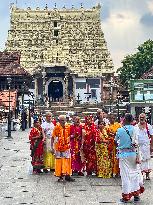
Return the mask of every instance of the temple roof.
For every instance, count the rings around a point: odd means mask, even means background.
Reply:
[[[21,64],[15,63],[10,63],[10,64],[4,67],[1,67],[0,65],[0,74],[1,76],[10,75],[14,75],[12,76],[17,75],[26,75],[26,76],[30,75],[24,68],[19,65]]]
[[[3,51],[5,52],[0,52],[0,67],[4,67],[8,65],[13,62],[20,63],[20,53],[18,52],[7,52]]]
[[[147,72],[142,75],[140,79],[153,79],[153,65]]]
[[[30,75],[20,64],[20,53],[18,52],[7,52],[3,51],[5,52],[0,52],[0,75],[2,76],[11,75],[15,76],[17,75],[21,76],[26,75],[26,76]]]

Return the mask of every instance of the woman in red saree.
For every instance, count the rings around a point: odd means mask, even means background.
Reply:
[[[97,136],[97,130],[95,125],[93,121],[93,117],[91,116],[87,116],[85,119],[84,131],[83,136],[83,151],[86,164],[86,169],[87,175],[97,174],[97,163],[96,154],[95,143]]]
[[[37,118],[36,120],[35,118],[34,122],[34,126],[31,130],[29,136],[30,143],[31,155],[32,159],[31,163],[33,167],[33,172],[34,174],[41,173],[42,173],[41,170],[42,169],[44,168],[43,155],[43,149],[44,139],[44,135],[42,131],[42,129]]]
[[[80,119],[77,115],[74,119],[74,124],[70,126],[70,141],[71,149],[72,171],[74,175],[75,173],[81,176],[85,175],[82,172],[83,164],[81,160],[81,155],[80,151],[82,142],[82,125],[80,123]]]

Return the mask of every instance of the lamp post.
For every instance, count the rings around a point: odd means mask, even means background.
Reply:
[[[12,138],[11,135],[11,111],[10,104],[11,100],[10,102],[11,98],[10,100],[11,97],[10,95],[11,87],[11,82],[12,80],[9,76],[7,79],[9,87],[9,106],[8,119],[8,136],[6,137],[11,138]]]
[[[29,107],[28,105],[29,112],[29,116],[28,114],[29,119],[28,120],[29,124],[29,128],[31,128],[31,112],[30,107],[31,101],[30,96],[31,96],[29,92]]]
[[[117,106],[116,104],[117,108],[117,119],[119,123],[120,121],[120,115],[119,108],[120,98],[120,94],[118,90],[117,95]]]
[[[22,87],[22,103],[21,108],[22,106],[22,112],[24,108],[24,94],[25,86],[25,82],[24,80]]]
[[[34,95],[31,91],[32,103],[32,111],[34,114],[34,105],[35,107],[34,100]]]
[[[110,94],[109,92],[110,104],[109,111],[111,114],[112,108],[112,101],[113,87],[114,84],[113,83],[113,78],[112,76],[110,82],[109,80],[110,88]]]
[[[65,99],[64,99],[66,102],[67,98],[67,75],[65,75],[63,81],[64,79],[64,93]]]
[[[24,104],[24,94],[25,86],[25,82],[23,82],[22,89],[22,104],[21,117],[21,123],[22,131],[24,131],[26,126],[26,124],[25,119],[26,121],[25,117]]]

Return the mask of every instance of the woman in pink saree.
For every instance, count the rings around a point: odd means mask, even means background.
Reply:
[[[83,176],[84,175],[82,171],[83,167],[83,164],[81,160],[81,151],[80,153],[82,142],[82,125],[80,123],[80,119],[77,115],[74,119],[74,123],[75,124],[71,125],[70,130],[71,139],[70,137],[71,147],[71,152],[72,168],[73,174],[77,174],[81,176]]]

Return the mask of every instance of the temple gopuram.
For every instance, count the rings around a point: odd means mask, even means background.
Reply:
[[[85,102],[94,103],[95,101],[98,103],[110,98],[109,82],[114,73],[114,69],[111,57],[107,48],[107,44],[101,26],[100,12],[102,7],[99,4],[91,9],[86,9],[82,6],[78,9],[74,8],[68,9],[64,7],[58,10],[55,4],[55,8],[51,9],[47,6],[43,9],[38,8],[32,9],[29,7],[25,9],[21,9],[14,5],[11,6],[10,29],[8,32],[8,36],[6,44],[6,50],[11,52],[18,51],[21,53],[20,62],[21,66],[33,75],[35,82],[35,94],[36,98],[41,98],[48,97],[50,101],[67,101],[71,98],[75,102],[77,99],[81,103],[87,103]]]

